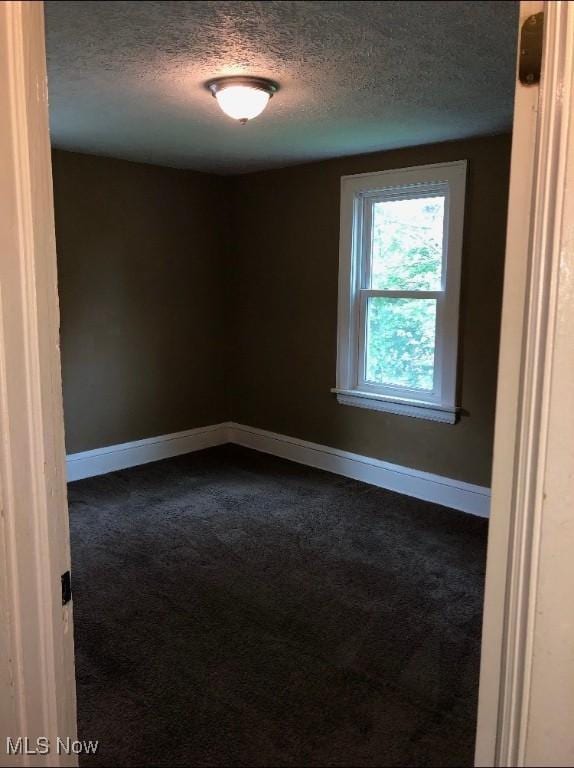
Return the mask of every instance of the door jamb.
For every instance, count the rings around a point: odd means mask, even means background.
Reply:
[[[540,557],[553,555],[542,547],[541,525],[546,493],[546,456],[549,434],[549,393],[558,302],[557,288],[561,256],[564,195],[573,193],[566,188],[566,167],[573,159],[573,148],[567,145],[571,128],[574,3],[544,2],[544,42],[541,86],[532,90],[530,101],[518,79],[511,179],[493,471],[493,477],[482,646],[476,754],[476,766],[510,766],[530,764],[527,749],[532,678]],[[521,3],[521,18],[539,10],[539,3]],[[532,168],[522,162],[530,156]],[[554,749],[549,738],[546,749]]]
[[[57,754],[57,736],[76,738],[75,685],[71,602],[62,606],[61,575],[70,568],[70,560],[59,342],[59,315],[48,112],[43,2],[0,2],[0,179],[0,471],[0,616],[7,630],[0,636],[0,664],[6,674],[0,676],[0,712],[7,717],[0,724],[0,764],[71,766],[77,762],[74,755]],[[14,739],[28,736],[32,750],[38,737],[50,739],[51,753],[7,755],[7,737]]]

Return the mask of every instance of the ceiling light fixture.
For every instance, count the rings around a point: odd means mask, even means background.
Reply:
[[[279,88],[277,83],[266,78],[246,76],[227,76],[213,79],[207,82],[206,86],[217,100],[222,111],[230,117],[237,120],[243,125],[249,120],[261,114],[267,105],[268,101]]]

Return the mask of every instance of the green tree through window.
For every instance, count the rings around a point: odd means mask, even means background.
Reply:
[[[370,278],[370,288],[387,291],[436,291],[441,289],[443,223],[444,215],[444,196],[394,200],[375,203],[372,208],[372,232]],[[433,390],[436,331],[436,298],[410,298],[378,296],[369,298],[367,304],[366,379],[372,383],[426,390]]]

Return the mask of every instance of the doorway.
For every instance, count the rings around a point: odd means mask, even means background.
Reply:
[[[54,710],[52,711],[54,718],[55,719],[51,722],[55,723],[56,721],[56,710]],[[54,601],[53,594],[50,600],[51,604],[53,604],[53,599]],[[44,659],[48,659],[48,661],[49,661],[48,657],[44,654]],[[52,696],[54,691],[54,686],[52,686]],[[60,698],[59,697],[58,701],[62,701],[64,699]],[[54,616],[54,615],[57,616],[58,614],[56,613],[51,614]],[[64,613],[64,617],[65,616],[68,614]],[[52,620],[52,623],[54,623],[54,620]],[[44,564],[47,565],[47,563]],[[13,4],[16,5],[18,4]],[[57,463],[56,461],[55,463]],[[58,631],[60,631],[59,629]],[[65,563],[64,564],[65,566]],[[53,647],[52,648],[53,650]]]

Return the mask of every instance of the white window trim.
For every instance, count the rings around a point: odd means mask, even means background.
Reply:
[[[341,177],[341,199],[337,368],[336,392],[338,403],[454,424],[458,410],[456,403],[456,383],[461,270],[467,160]],[[443,290],[439,292],[425,292],[437,298],[437,339],[434,390],[422,393],[402,388],[394,395],[391,387],[377,387],[360,380],[359,357],[362,343],[361,322],[361,308],[367,291],[361,289],[361,272],[364,267],[363,246],[363,216],[365,201],[384,192],[386,198],[394,186],[397,198],[413,193],[419,186],[422,195],[437,193],[445,194],[443,253]],[[368,291],[370,296],[378,291]],[[387,290],[380,293],[388,296]]]

